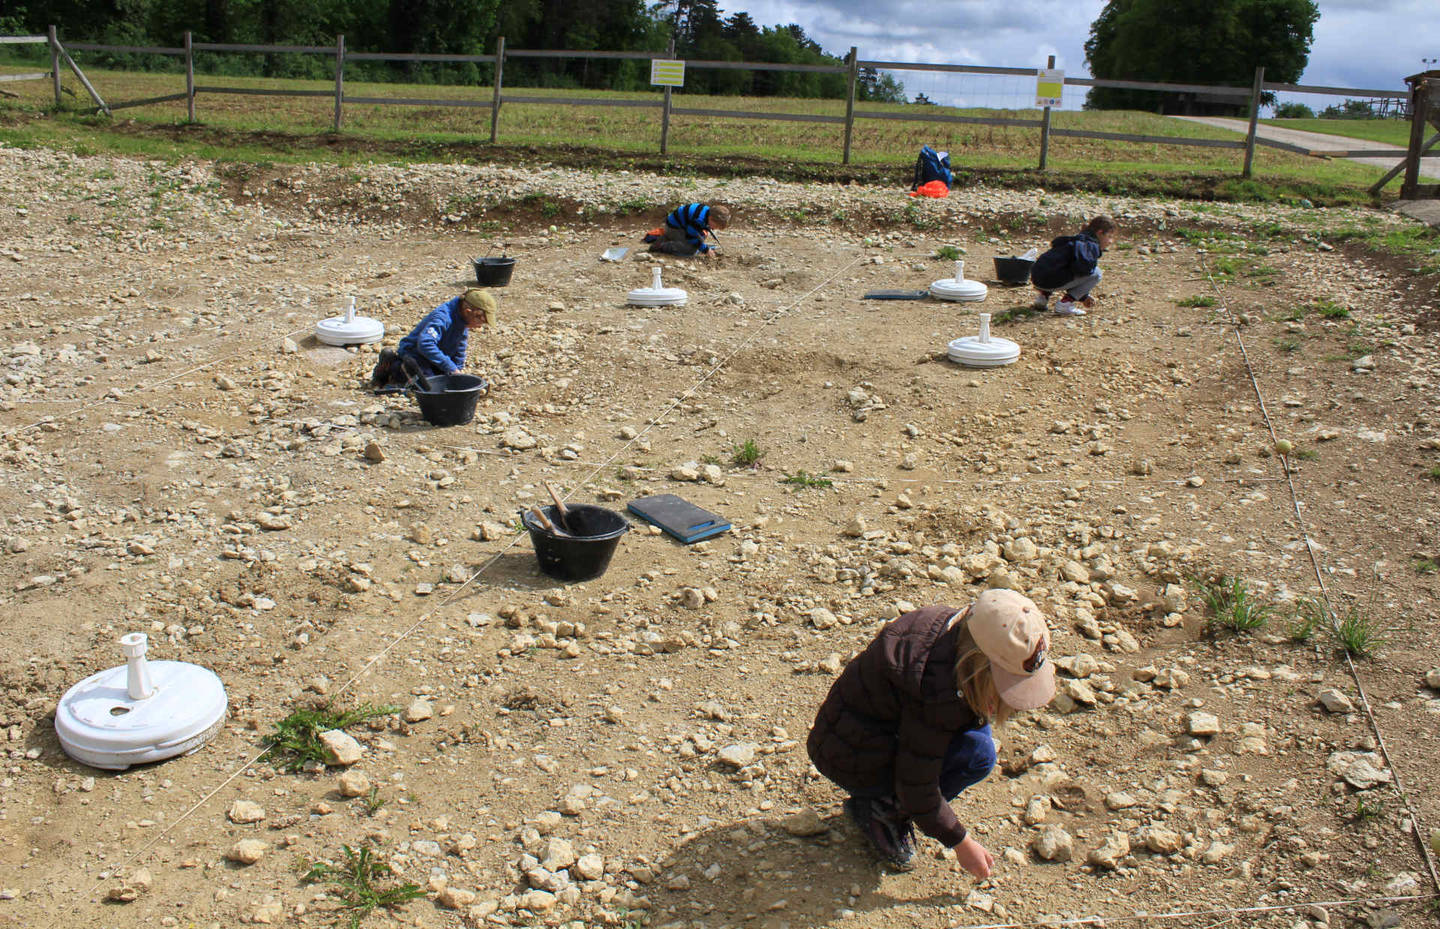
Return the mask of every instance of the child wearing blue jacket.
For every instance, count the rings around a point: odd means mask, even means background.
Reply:
[[[372,388],[378,391],[401,388],[412,379],[458,373],[465,365],[468,343],[468,331],[494,323],[498,311],[495,297],[481,289],[473,288],[435,308],[408,334],[400,340],[396,348],[383,350],[372,374]]]
[[[706,258],[714,257],[716,246],[705,243],[705,236],[708,232],[713,238],[713,229],[727,229],[731,216],[729,208],[722,205],[710,206],[699,203],[690,203],[677,208],[668,215],[663,226],[645,237],[645,241],[651,242],[650,252],[689,257],[698,254]]]
[[[1052,241],[1051,248],[1037,259],[1031,271],[1030,280],[1039,292],[1034,299],[1034,308],[1041,310],[1046,308],[1053,291],[1065,291],[1054,310],[1057,316],[1084,316],[1085,308],[1094,305],[1090,293],[1103,277],[1097,262],[1105,250],[1113,245],[1118,235],[1118,225],[1110,217],[1101,215],[1093,218],[1078,235],[1058,237]]]

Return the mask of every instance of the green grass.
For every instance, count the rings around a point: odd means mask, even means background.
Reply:
[[[1269,605],[1259,601],[1243,579],[1223,575],[1213,582],[1198,578],[1192,579],[1209,611],[1206,621],[1206,633],[1213,637],[1223,632],[1238,634],[1248,633],[1264,626],[1268,621],[1273,611]]]
[[[937,248],[934,254],[937,259],[953,261],[958,260],[961,256],[961,251],[957,246],[951,245],[944,245]]]
[[[424,897],[425,891],[414,883],[380,885],[395,874],[390,866],[376,856],[372,846],[362,845],[358,851],[347,845],[341,845],[345,860],[339,867],[323,862],[313,862],[302,879],[306,883],[320,882],[327,885],[348,916],[349,926],[354,929],[375,909],[395,909],[409,901]]]
[[[1411,129],[1409,121],[1397,119],[1335,119],[1303,118],[1299,119],[1263,119],[1263,123],[1281,128],[1320,133],[1370,141],[1382,142],[1404,148],[1408,147]]]
[[[654,108],[507,103],[500,113],[497,149],[489,146],[489,123],[468,107],[345,105],[343,131],[333,134],[334,98],[201,94],[196,99],[197,125],[186,125],[183,100],[120,110],[114,119],[91,116],[88,98],[68,74],[64,81],[74,91],[56,111],[47,81],[12,82],[5,86],[20,97],[0,100],[0,109],[25,117],[0,120],[0,143],[157,158],[331,163],[464,161],[521,154],[552,161],[555,154],[523,150],[565,148],[568,161],[582,160],[588,146],[600,154],[651,156],[658,163],[684,167],[684,159],[754,159],[781,163],[785,176],[834,180],[837,172],[890,181],[906,175],[920,144],[929,143],[966,153],[958,184],[972,184],[989,173],[1026,188],[1060,177],[1085,189],[1113,195],[1186,194],[1219,200],[1365,203],[1377,169],[1265,149],[1257,153],[1256,178],[1239,179],[1239,150],[1052,136],[1047,173],[1036,171],[1040,138],[1038,128],[860,118],[853,125],[851,166],[839,168],[844,127],[739,117],[722,119],[677,117],[671,122],[669,162],[657,157],[658,118]],[[1171,138],[1234,139],[1233,133],[1134,111],[1061,111],[1051,114],[1054,127]],[[844,117],[844,100],[682,96],[683,107]],[[107,101],[119,102],[183,91],[183,75],[91,69],[86,73]],[[404,97],[462,101],[490,100],[489,86],[409,85],[347,80],[346,90],[351,96]],[[943,115],[1039,120],[1040,111],[914,106],[861,103],[857,114]],[[332,91],[333,81],[204,75],[199,83],[272,90]],[[659,93],[511,87],[507,89],[533,97],[656,102]],[[931,228],[933,213],[915,205],[916,227]],[[30,65],[7,65],[0,72],[30,70]],[[773,174],[777,165],[754,169]]]
[[[1349,225],[1325,232],[1325,238],[1331,242],[1358,241],[1372,251],[1403,257],[1415,262],[1412,269],[1415,273],[1433,274],[1440,273],[1440,230],[1424,224],[1399,226],[1381,225],[1377,222]]]
[[[1209,308],[1217,305],[1217,301],[1215,297],[1208,295],[1195,295],[1176,301],[1179,307],[1204,308]]]
[[[1387,643],[1387,638],[1379,621],[1365,613],[1357,604],[1351,603],[1334,628],[1337,644],[1350,655],[1356,657],[1370,657],[1383,645]]]
[[[297,710],[275,724],[274,730],[261,741],[268,749],[263,757],[292,772],[301,770],[308,761],[325,765],[327,756],[319,735],[325,731],[348,728],[370,719],[393,714],[399,711],[401,707],[367,704],[345,710],[330,708]]]
[[[373,785],[363,801],[366,814],[373,817],[384,807],[387,801],[379,795],[379,787]]]
[[[1351,313],[1348,308],[1329,299],[1325,299],[1316,302],[1313,306],[1314,311],[1318,313],[1323,319],[1340,319],[1349,318]]]
[[[829,488],[833,486],[833,481],[825,476],[811,474],[804,470],[800,470],[792,474],[788,474],[781,479],[780,483],[801,488]]]
[[[1433,480],[1440,480],[1440,465],[1430,467],[1426,473],[1427,477]]]
[[[731,462],[737,466],[746,467],[755,467],[765,453],[761,450],[753,439],[747,439],[732,450]]]
[[[1328,625],[1326,609],[1320,601],[1307,597],[1298,599],[1287,624],[1286,633],[1291,641],[1299,643],[1311,641],[1318,629]]]
[[[1292,452],[1291,457],[1301,460],[1310,461],[1319,460],[1320,456],[1319,452],[1315,449],[1303,448],[1297,448]]]
[[[1358,823],[1374,821],[1383,817],[1385,808],[1383,799],[1368,800],[1364,797],[1357,797],[1355,808],[1351,815],[1352,820]]]
[[[1440,563],[1434,559],[1421,557],[1414,559],[1415,570],[1419,574],[1433,574],[1440,570]]]
[[[1281,337],[1274,340],[1278,351],[1289,354],[1299,351],[1302,346],[1302,341],[1297,337]]]

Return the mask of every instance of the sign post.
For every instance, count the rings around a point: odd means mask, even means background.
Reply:
[[[662,130],[660,146],[660,154],[665,155],[668,150],[668,135],[671,110],[672,88],[684,85],[685,60],[665,59],[651,59],[651,84],[665,87],[662,114]],[[669,52],[673,55],[673,41]]]
[[[1042,133],[1039,169],[1043,171],[1047,167],[1051,112],[1051,107],[1061,105],[1064,85],[1064,71],[1054,69],[1055,55],[1048,56],[1047,68],[1037,71],[1037,90],[1036,105],[1043,108]]]

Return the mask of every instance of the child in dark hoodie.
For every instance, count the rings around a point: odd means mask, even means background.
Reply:
[[[731,217],[731,210],[724,205],[710,206],[699,203],[690,203],[677,208],[668,215],[663,225],[646,236],[644,241],[651,242],[650,252],[687,257],[699,255],[703,258],[715,258],[717,246],[704,241],[707,234],[714,238],[713,230],[722,230],[728,227]]]
[[[383,349],[372,373],[371,387],[378,392],[401,391],[413,379],[457,373],[465,366],[468,343],[468,331],[496,323],[497,303],[491,294],[478,288],[471,288],[458,297],[452,298],[434,309],[392,349]]]
[[[1054,310],[1057,316],[1082,316],[1093,303],[1090,293],[1103,276],[1098,261],[1104,250],[1112,246],[1118,236],[1118,225],[1110,217],[1101,215],[1093,218],[1078,235],[1058,237],[1052,241],[1050,250],[1041,255],[1032,267],[1030,279],[1039,292],[1034,299],[1034,308],[1042,310],[1046,308],[1053,291],[1065,291]]]
[[[959,822],[948,801],[988,776],[997,757],[990,722],[1002,723],[1012,712],[1046,705],[1055,693],[1054,669],[1046,659],[1051,639],[1046,620],[1034,603],[1014,590],[987,590],[963,611],[940,604],[912,611],[887,624],[864,651],[847,665],[821,705],[806,745],[815,769],[851,794],[844,807],[870,845],[887,864],[904,871],[914,866],[916,827],[954,850],[958,864],[980,880],[989,876],[994,858]]]

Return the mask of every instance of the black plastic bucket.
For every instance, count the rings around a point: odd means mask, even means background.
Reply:
[[[542,510],[556,528],[552,531],[544,528],[530,511],[521,511],[521,520],[530,534],[541,572],[553,578],[573,582],[589,580],[601,576],[607,569],[621,536],[631,528],[623,515],[603,507],[585,504],[567,505],[569,533],[560,532],[557,507],[546,506]]]
[[[1016,285],[1022,285],[1028,283],[1031,269],[1035,262],[1029,259],[1014,257],[997,257],[993,259],[997,279],[1005,283]]]
[[[424,419],[433,425],[442,427],[467,424],[472,421],[480,397],[488,388],[488,380],[477,376],[461,374],[431,376],[424,379],[426,389],[412,391]]]
[[[473,260],[477,284],[484,287],[503,287],[509,285],[517,259],[508,257],[482,257]]]

